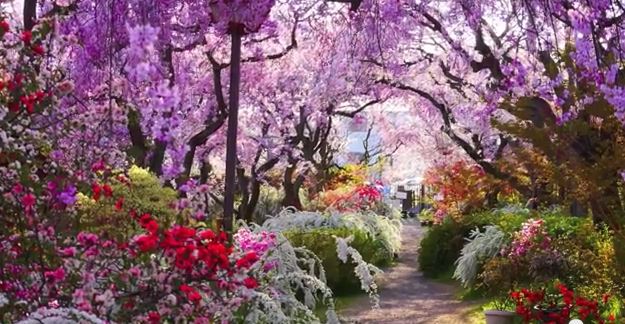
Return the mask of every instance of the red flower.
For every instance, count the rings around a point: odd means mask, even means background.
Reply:
[[[157,237],[153,235],[140,235],[136,240],[136,242],[141,252],[147,252],[153,250],[157,247]]]
[[[175,237],[174,238],[180,241],[184,241],[185,240],[193,237],[196,235],[196,231],[194,229],[182,226],[180,226],[171,230],[171,234]]]
[[[184,293],[186,293],[193,290],[193,288],[185,284],[181,284],[179,287],[179,290]]]
[[[9,23],[7,21],[3,20],[1,21],[0,22],[0,31],[2,31],[4,33],[9,32],[10,28]]]
[[[155,311],[153,311],[148,314],[148,321],[152,324],[156,324],[161,322],[161,317],[159,313]]]
[[[99,184],[95,183],[93,183],[92,186],[93,195],[92,196],[95,201],[97,201],[99,200],[101,196],[102,188]]]
[[[20,102],[23,104],[29,114],[34,112],[34,101],[32,97],[28,96],[21,96],[20,98]]]
[[[245,256],[238,260],[237,259],[236,266],[239,268],[248,268],[253,265],[257,260],[258,262],[258,257],[255,251],[249,251]]]
[[[149,222],[153,220],[150,214],[146,213],[140,216],[139,222],[142,227],[146,225]]]
[[[35,45],[31,48],[34,53],[38,55],[43,56],[45,54],[45,50],[42,45],[37,44],[39,45]]]
[[[17,102],[9,102],[8,105],[9,110],[12,112],[18,112],[19,110],[19,103]]]
[[[122,305],[122,308],[125,309],[129,310],[134,308],[135,306],[134,300],[133,302],[132,300],[127,302]]]
[[[258,287],[258,283],[255,279],[251,277],[248,277],[243,280],[243,285],[249,289],[253,289],[257,287]]]
[[[44,91],[38,90],[33,94],[36,100],[36,101],[40,101],[44,99],[46,95]]]
[[[520,304],[516,306],[516,313],[519,315],[527,322],[532,318],[532,314],[531,310],[527,308]]]
[[[105,197],[111,197],[113,193],[112,189],[108,184],[104,184],[102,188],[104,192]]]
[[[115,204],[115,208],[117,211],[121,211],[123,207],[124,199],[124,197],[120,197],[116,202]]]
[[[215,233],[211,230],[204,230],[199,233],[199,236],[201,239],[211,241],[215,239],[216,237]]]
[[[202,299],[201,295],[196,291],[192,291],[187,294],[187,298],[188,298],[190,302],[198,304]]]
[[[96,172],[105,170],[106,166],[104,161],[102,160],[100,160],[92,164],[91,168],[92,172]]]
[[[32,33],[29,31],[26,31],[22,32],[21,38],[24,43],[29,44],[32,40]]]
[[[144,229],[145,229],[152,234],[155,234],[158,230],[159,226],[157,222],[153,220],[151,220],[145,224]]]
[[[181,292],[183,292],[186,296],[188,300],[194,303],[198,303],[202,298],[200,294],[193,288],[185,284],[181,284],[179,288]]]

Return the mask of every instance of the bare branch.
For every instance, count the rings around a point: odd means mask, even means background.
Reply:
[[[375,99],[366,103],[362,106],[352,111],[334,111],[334,115],[337,115],[350,118],[354,118],[357,114],[365,110],[366,108],[381,102],[383,101],[380,99]]]

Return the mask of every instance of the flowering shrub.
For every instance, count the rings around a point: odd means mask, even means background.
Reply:
[[[75,240],[67,239],[60,241],[52,227],[41,224],[36,231],[7,237],[2,242],[4,249],[11,251],[9,256],[13,261],[3,260],[0,290],[8,300],[4,309],[9,311],[10,319],[31,313],[41,307],[47,308],[70,307],[96,316],[122,322],[143,321],[157,322],[161,317],[177,320],[192,318],[200,322],[233,318],[237,309],[244,303],[254,299],[253,290],[262,288],[258,281],[272,269],[263,263],[264,254],[258,254],[250,238],[243,240],[245,232],[237,236],[241,239],[238,250],[229,245],[225,234],[175,225],[167,229],[161,229],[155,219],[148,214],[138,216],[135,212],[135,218],[145,232],[126,242],[117,242],[101,238],[95,234],[84,232],[79,233]],[[262,269],[257,276],[253,274],[255,268]],[[32,255],[39,255],[41,259],[37,262]],[[47,249],[49,253],[45,255],[43,249]]]
[[[427,170],[425,176],[425,184],[431,187],[436,194],[434,198],[434,206],[437,211],[436,216],[440,223],[443,216],[449,215],[458,219],[461,215],[469,213],[484,206],[487,201],[487,195],[491,192],[496,192],[508,197],[513,193],[512,189],[500,181],[494,179],[483,171],[479,166],[470,164],[461,160],[452,163],[439,166]]]
[[[470,233],[466,243],[462,249],[460,257],[456,261],[456,268],[454,272],[453,278],[460,280],[465,287],[471,286],[477,277],[479,268],[483,262],[495,256],[500,252],[502,247],[506,242],[505,234],[496,226],[489,225],[485,228],[484,232],[480,232],[477,228]]]
[[[532,252],[549,250],[551,247],[551,239],[544,226],[544,221],[540,219],[536,220],[534,219],[530,219],[522,225],[522,229],[518,232],[514,234],[514,238],[509,248],[509,250],[506,254],[512,258],[519,258],[527,255],[527,254]]]
[[[316,204],[318,209],[335,209],[339,211],[361,211],[374,209],[378,203],[380,203],[382,198],[382,194],[376,186],[368,184],[363,184],[354,187],[344,186],[333,190],[325,191],[319,194]]]
[[[336,316],[333,312],[332,292],[325,284],[324,271],[316,257],[304,249],[292,247],[284,236],[263,229],[242,227],[235,234],[231,245],[224,233],[178,225],[163,229],[150,214],[129,214],[144,231],[128,241],[113,241],[88,232],[80,232],[75,239],[61,239],[52,227],[38,226],[36,231],[2,238],[2,247],[11,253],[0,260],[0,297],[0,317],[11,322],[26,316],[25,324],[40,320],[52,321],[62,319],[66,321],[102,323],[106,321],[155,323],[165,319],[177,321],[193,320],[197,323],[237,320],[256,322],[282,323],[295,317],[314,322],[316,318],[311,310],[317,305],[317,295],[328,305],[328,320],[336,323]],[[375,287],[373,283],[364,276],[366,287]],[[303,302],[299,297],[300,293],[306,297]],[[360,261],[358,266],[370,267]],[[357,254],[349,253],[356,259]]]
[[[268,230],[276,232],[304,231],[321,228],[344,228],[361,231],[366,234],[381,241],[390,254],[398,253],[401,246],[401,221],[397,219],[393,219],[382,217],[370,212],[352,212],[344,213],[334,212],[327,214],[316,212],[302,212],[291,209],[286,209],[274,217],[268,219],[262,226]]]
[[[332,209],[340,211],[360,211],[373,210],[381,214],[386,215],[390,214],[386,205],[382,201],[382,184],[378,181],[370,184],[367,180],[367,170],[365,166],[349,164],[339,169],[332,169],[331,178],[325,186],[325,190],[317,194],[313,194],[312,208],[321,211],[328,209]]]
[[[341,187],[354,187],[362,184],[366,182],[367,174],[367,168],[363,165],[349,164],[339,169],[333,169],[329,172],[334,172],[330,175],[332,176],[326,187],[329,191],[337,189]]]
[[[134,220],[128,217],[128,212],[133,211],[140,214],[146,213],[157,216],[159,223],[168,226],[177,221],[180,224],[186,224],[187,218],[182,218],[183,213],[188,213],[191,208],[181,209],[176,209],[177,196],[175,190],[163,187],[155,176],[146,170],[135,166],[124,172],[116,170],[100,170],[106,166],[96,166],[96,176],[91,185],[92,195],[86,195],[80,192],[76,194],[77,201],[76,209],[81,228],[98,234],[115,235],[120,239],[129,237],[137,233],[139,228]]]
[[[329,286],[344,291],[352,291],[362,286],[365,279],[365,285],[370,286],[375,283],[366,279],[377,271],[362,262],[380,266],[389,264],[399,250],[401,243],[400,235],[401,225],[400,221],[383,217],[370,213],[341,213],[323,214],[316,212],[301,212],[287,209],[275,217],[269,219],[262,225],[267,230],[284,234],[294,246],[303,247],[312,251],[317,255],[325,268],[327,281]],[[350,253],[352,261],[357,260],[355,266],[346,264],[337,252],[337,238],[346,238],[351,237],[349,245],[360,254],[359,258]],[[364,273],[364,269],[369,269],[369,275]],[[371,291],[375,290],[373,285]]]
[[[516,313],[520,315],[526,323],[535,320],[545,323],[555,323],[553,324],[568,323],[571,318],[578,318],[585,322],[592,323],[616,323],[616,316],[608,312],[610,295],[604,294],[600,300],[591,300],[577,294],[562,283],[557,282],[554,286],[555,290],[551,289],[531,290],[525,288],[511,292],[510,296],[516,303]]]
[[[235,255],[225,243],[225,236],[208,230],[200,231],[180,226],[162,231],[150,215],[144,214],[137,220],[146,231],[129,242],[119,242],[103,239],[96,234],[80,232],[74,240],[58,241],[53,227],[40,226],[31,234],[10,236],[3,241],[3,247],[12,252],[10,256],[15,262],[3,261],[2,292],[9,298],[8,308],[13,316],[27,315],[41,307],[72,307],[99,317],[121,321],[144,320],[155,317],[166,316],[172,318],[202,318],[206,316],[231,317],[231,309],[236,305],[214,305],[217,300],[234,300],[225,296],[235,294],[240,287],[256,288],[256,284],[247,284],[246,269],[259,259],[253,255]],[[25,245],[25,241],[33,239],[50,250],[46,258],[36,263],[32,258],[33,252],[45,256],[34,247]],[[172,307],[177,305],[189,305],[181,308]],[[223,289],[215,289],[218,285]]]

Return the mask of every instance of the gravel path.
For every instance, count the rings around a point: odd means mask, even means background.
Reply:
[[[419,323],[464,324],[469,322],[465,315],[476,305],[456,300],[454,295],[456,288],[450,285],[435,282],[424,277],[417,269],[417,255],[419,243],[424,231],[415,220],[406,220],[402,232],[402,247],[396,265],[386,270],[381,279],[380,286],[380,309],[370,309],[370,304],[365,298],[354,303],[340,314],[345,323],[352,323],[357,324],[372,323],[415,324]]]

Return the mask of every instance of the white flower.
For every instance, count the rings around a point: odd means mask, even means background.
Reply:
[[[103,324],[106,323],[92,314],[87,313],[83,311],[72,308],[62,308],[54,309],[44,308],[38,310],[30,315],[29,317],[17,323],[20,324],[71,324],[75,323],[88,324]]]

